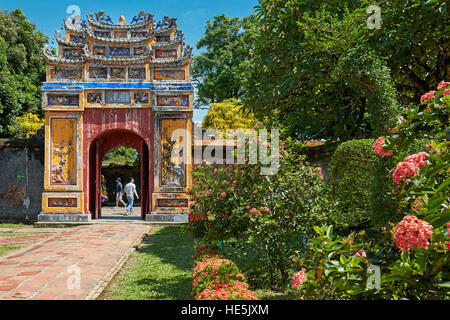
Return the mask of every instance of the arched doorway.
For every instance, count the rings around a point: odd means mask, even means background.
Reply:
[[[151,166],[149,152],[149,147],[145,140],[139,135],[131,130],[119,129],[114,129],[103,132],[93,139],[89,147],[89,162],[88,169],[89,184],[88,188],[89,192],[88,197],[88,206],[92,219],[99,219],[102,217],[101,202],[101,174],[102,162],[105,156],[112,150],[121,146],[133,148],[139,152],[141,157],[140,179],[141,183],[140,188],[141,192],[140,196],[141,202],[141,220],[145,219],[150,210],[150,170]]]

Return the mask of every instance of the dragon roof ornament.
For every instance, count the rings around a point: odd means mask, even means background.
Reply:
[[[154,22],[154,14],[146,13],[142,10],[138,15],[134,17],[131,24],[122,23],[114,24],[110,16],[106,15],[104,11],[100,11],[94,14],[90,12],[87,17],[89,24],[95,27],[103,29],[124,29],[128,30],[133,29],[144,29],[150,27]]]

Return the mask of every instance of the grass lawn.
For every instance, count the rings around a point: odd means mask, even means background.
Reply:
[[[40,233],[34,232],[35,233],[29,232],[29,233],[11,232],[0,232],[0,237],[14,237],[27,236],[39,234]]]
[[[18,228],[26,226],[22,224],[1,224],[0,222],[0,228],[4,228],[7,229],[5,228],[11,229]]]
[[[20,249],[24,247],[25,246],[0,246],[0,256],[10,252],[11,251]]]
[[[192,280],[193,256],[193,236],[188,232],[183,233],[183,228],[179,227],[160,227],[158,228],[153,228],[142,244],[108,286],[99,298],[109,300],[193,300],[190,295]]]

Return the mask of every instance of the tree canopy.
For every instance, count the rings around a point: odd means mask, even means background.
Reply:
[[[251,127],[253,119],[254,119],[253,114],[246,112],[242,110],[242,104],[236,99],[225,100],[220,103],[213,103],[210,108],[208,113],[205,118],[203,122],[203,127],[210,129],[214,129],[219,130],[225,133],[227,129],[246,129]]]
[[[205,33],[204,37],[197,42],[197,49],[207,49],[194,58],[193,67],[193,78],[198,90],[197,94],[196,105],[199,106],[220,102],[226,99],[237,98],[241,97],[244,83],[248,76],[250,64],[249,62],[254,40],[258,31],[254,16],[245,17],[241,19],[236,17],[230,18],[224,14],[215,16],[213,21],[207,21]]]
[[[39,114],[41,105],[41,92],[40,88],[45,78],[45,62],[42,49],[48,38],[41,31],[36,31],[36,26],[31,24],[20,9],[17,9],[9,12],[0,10],[0,136],[10,136],[14,134],[11,130],[17,125],[17,117],[23,115],[28,112]]]
[[[448,78],[448,62],[449,57],[446,7],[444,1],[430,0],[408,1],[400,0],[380,3],[381,29],[369,28],[367,22],[373,14],[369,9],[373,1],[333,0],[324,1],[310,0],[260,0],[260,5],[256,7],[257,18],[262,27],[256,41],[255,55],[252,60],[252,73],[246,84],[245,104],[259,117],[264,116],[276,108],[293,134],[305,138],[320,138],[332,141],[338,141],[375,136],[385,133],[392,125],[399,106],[418,101],[420,95],[442,79]]]

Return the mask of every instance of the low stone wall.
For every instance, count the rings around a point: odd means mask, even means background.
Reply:
[[[44,173],[44,142],[43,133],[42,131],[26,141],[15,141],[0,139],[0,221],[5,222],[20,222],[29,223],[37,221],[37,217],[41,210]]]

